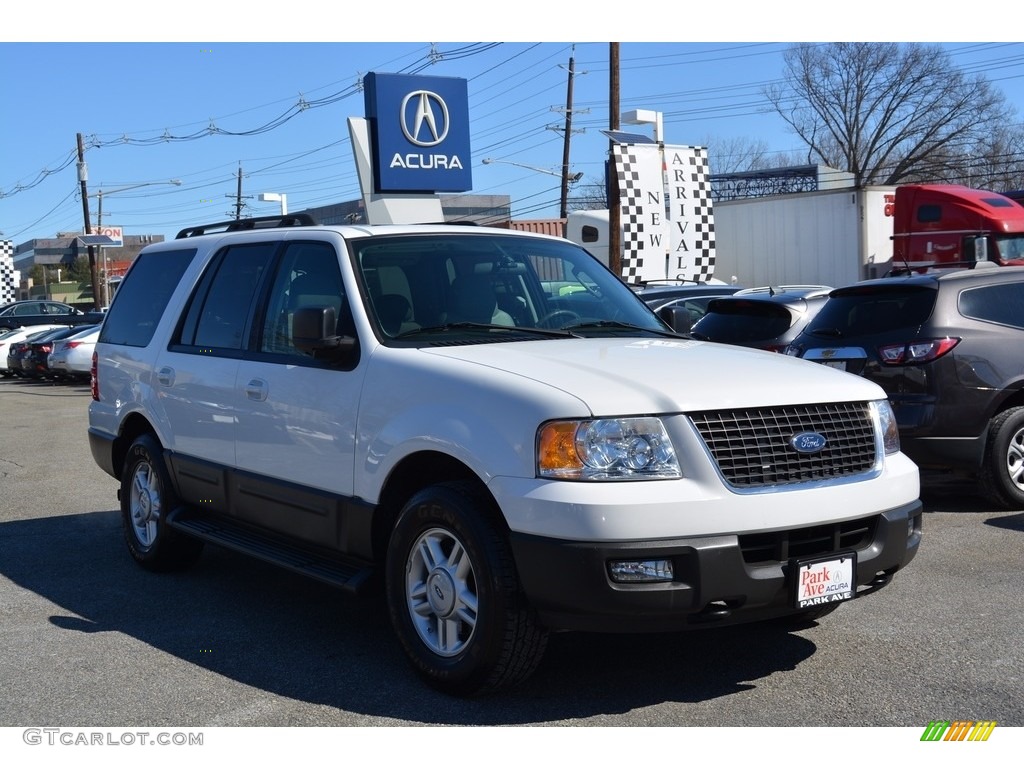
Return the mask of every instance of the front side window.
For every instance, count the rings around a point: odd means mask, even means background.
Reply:
[[[327,307],[333,309],[337,320],[336,331],[339,336],[354,336],[348,302],[344,291],[337,253],[330,244],[315,242],[294,242],[288,244],[279,262],[271,285],[259,340],[259,352],[274,354],[309,356],[309,353],[293,346],[293,323],[295,314],[299,309],[308,308],[320,309]]]

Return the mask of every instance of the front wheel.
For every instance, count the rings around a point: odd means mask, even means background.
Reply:
[[[200,555],[203,542],[181,534],[166,526],[165,518],[179,503],[165,466],[162,447],[151,434],[144,434],[136,438],[129,450],[122,476],[121,501],[123,533],[130,553],[139,564],[151,571],[168,571],[181,570],[193,564]]]
[[[448,694],[473,695],[508,688],[526,679],[538,665],[546,647],[547,633],[537,622],[521,592],[508,542],[494,520],[496,513],[487,495],[470,483],[444,483],[422,490],[411,498],[399,516],[389,545],[386,568],[386,590],[391,620],[401,644],[415,669],[432,686]]]
[[[991,420],[983,465],[979,477],[982,491],[987,498],[1000,506],[1015,509],[1024,509],[1024,407],[1014,407],[1000,413]]]

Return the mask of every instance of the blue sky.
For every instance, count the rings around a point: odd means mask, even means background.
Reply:
[[[475,193],[511,195],[516,218],[557,216],[559,178],[509,164],[518,163],[557,173],[562,159],[562,126],[570,55],[575,63],[571,171],[584,173],[582,184],[601,180],[607,147],[609,72],[607,42],[318,42],[307,28],[316,15],[302,13],[302,26],[291,21],[247,29],[214,17],[189,25],[190,3],[178,4],[167,41],[133,42],[132,31],[103,25],[111,18],[123,18],[114,2],[105,16],[84,26],[71,18],[49,25],[40,14],[0,33],[0,104],[0,232],[17,243],[83,227],[83,215],[74,157],[77,132],[85,136],[91,220],[98,214],[95,193],[103,188],[103,224],[124,226],[126,234],[173,234],[183,226],[231,218],[240,167],[247,214],[276,213],[278,204],[258,201],[260,192],[286,193],[290,211],[358,198],[360,193],[345,119],[363,114],[363,97],[356,84],[365,72],[409,72],[466,78],[469,92]],[[740,42],[621,42],[620,108],[663,111],[668,143],[708,145],[714,170],[716,148],[731,140],[764,140],[774,152],[794,151],[801,147],[778,117],[769,113],[761,89],[781,78],[784,44],[763,39],[774,31],[754,18],[741,22],[724,12],[701,20],[708,39],[735,31]],[[650,19],[614,25],[567,16],[563,24],[540,4],[516,3],[520,17],[506,29],[478,21],[473,27],[510,38],[568,28],[587,38],[678,29],[683,40],[698,31],[678,3]],[[1014,109],[1024,108],[1024,43],[947,43],[952,59],[967,71],[985,73],[1007,96]],[[325,35],[370,40],[386,32],[398,41],[421,36],[475,39],[473,32],[455,23],[419,29],[410,23],[356,30],[341,15],[325,22]],[[813,29],[783,28],[775,18],[777,39],[809,39]],[[198,26],[215,40],[192,41]],[[209,135],[210,126],[239,135]],[[523,23],[542,16],[551,23]],[[484,157],[507,161],[483,165]],[[405,4],[394,3],[396,20]]]

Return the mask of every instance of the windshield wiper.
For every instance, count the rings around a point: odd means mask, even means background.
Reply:
[[[591,329],[614,329],[645,332],[673,338],[677,338],[681,335],[674,331],[667,331],[655,328],[644,327],[633,324],[609,320],[601,320],[582,323],[565,327],[566,331],[579,331]]]
[[[398,334],[392,338],[406,338],[410,336],[462,329],[485,330],[497,330],[520,333],[524,333],[547,337],[566,338],[579,336],[570,330],[546,329],[532,327],[512,326],[464,321],[460,321],[421,328],[411,329]]]
[[[844,335],[840,329],[836,328],[818,328],[814,329],[809,329],[808,333],[812,335],[821,336],[830,336],[838,338]]]

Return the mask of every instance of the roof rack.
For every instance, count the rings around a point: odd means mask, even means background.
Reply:
[[[304,226],[315,226],[319,223],[309,214],[296,214],[256,217],[231,220],[185,228],[178,232],[175,239],[182,239],[211,233],[241,231],[268,228]]]

